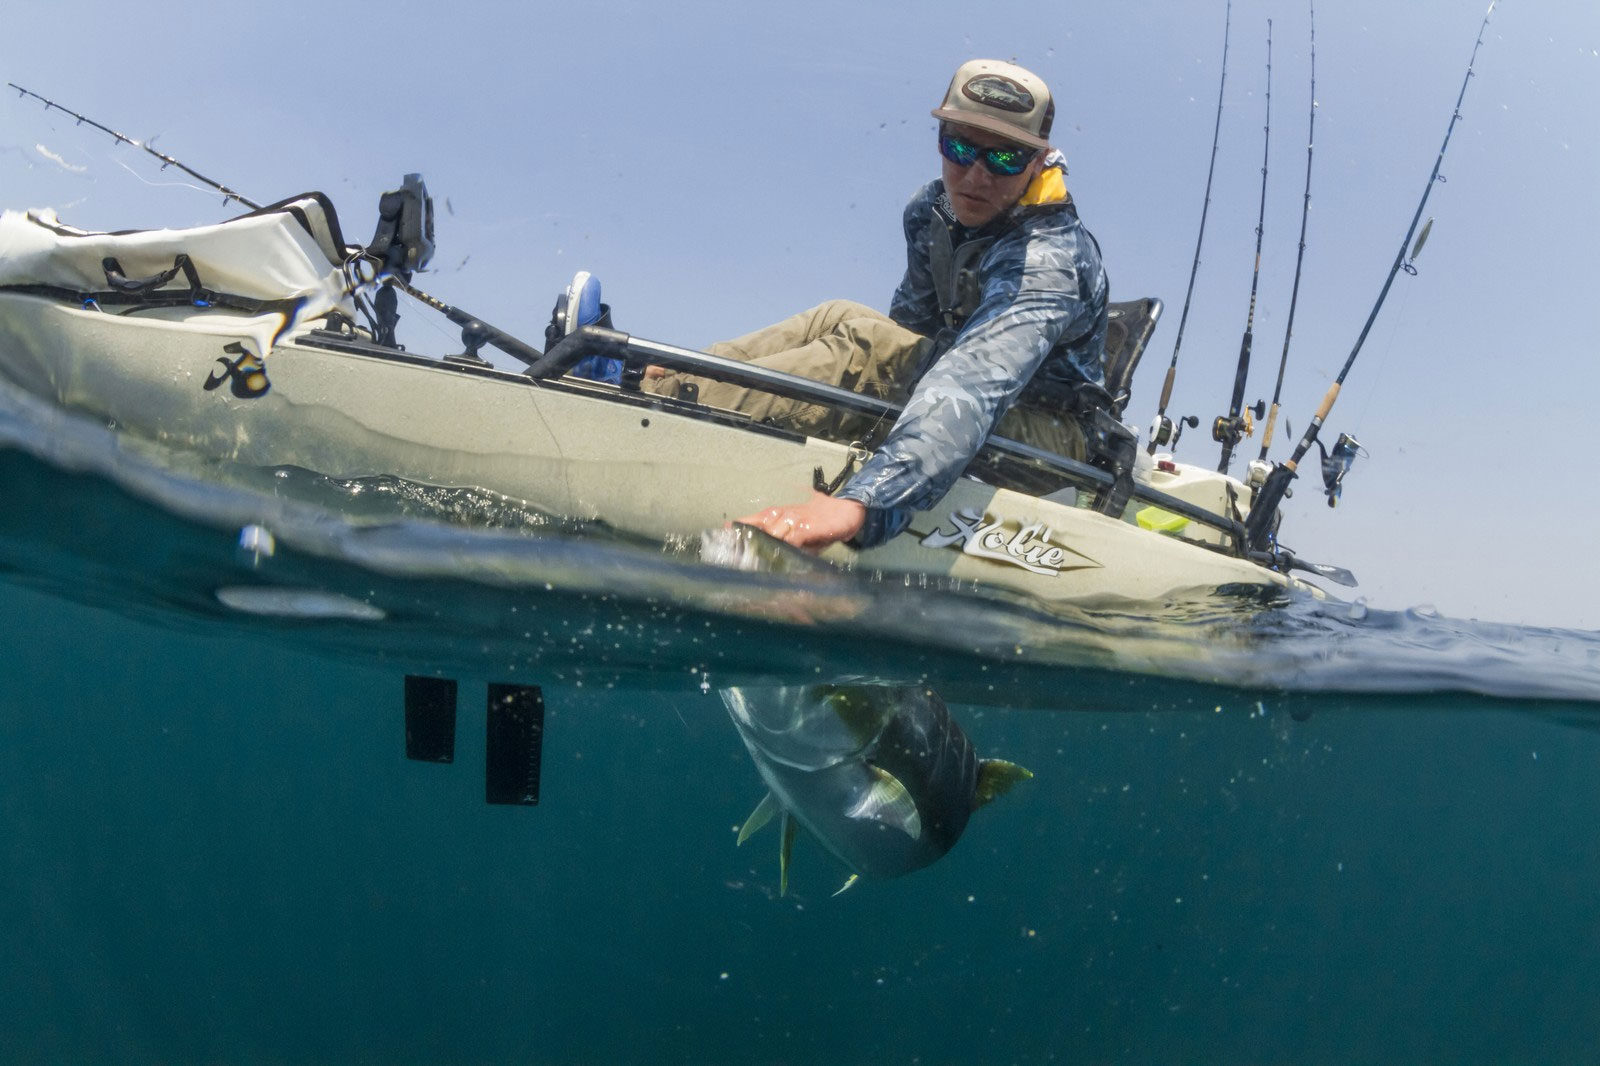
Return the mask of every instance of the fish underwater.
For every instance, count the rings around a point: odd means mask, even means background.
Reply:
[[[892,878],[920,869],[946,854],[961,836],[972,813],[1033,774],[1007,760],[978,758],[971,742],[935,691],[923,685],[845,683],[808,686],[722,689],[722,698],[769,792],[739,831],[740,845],[776,815],[781,816],[780,893],[787,894],[789,866],[797,825],[804,828],[852,871],[840,893],[862,878]]]

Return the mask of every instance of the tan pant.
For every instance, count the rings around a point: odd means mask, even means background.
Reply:
[[[848,300],[828,301],[776,324],[732,340],[711,345],[707,352],[899,403],[909,399],[911,378],[933,341],[906,328],[873,309]],[[868,416],[846,413],[703,376],[675,372],[641,382],[647,392],[676,397],[682,384],[694,383],[701,403],[745,414],[754,419],[818,437],[848,442],[872,435],[876,423]],[[1072,458],[1082,459],[1085,451],[1083,430],[1069,414],[1019,405],[1003,414],[995,433]]]

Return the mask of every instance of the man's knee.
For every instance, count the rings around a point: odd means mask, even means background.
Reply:
[[[814,307],[808,314],[814,317],[841,321],[859,318],[871,318],[889,320],[882,313],[866,305],[846,299],[835,299],[826,301]]]
[[[871,333],[886,324],[893,326],[893,321],[871,307],[849,300],[837,299],[823,302],[800,314],[793,321],[801,324],[800,331],[807,342],[830,337],[842,337],[853,340],[859,335]]]

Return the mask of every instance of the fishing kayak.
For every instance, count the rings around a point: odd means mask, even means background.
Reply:
[[[105,233],[74,229],[46,210],[0,216],[0,382],[119,432],[210,459],[267,468],[297,467],[340,479],[391,476],[431,486],[488,489],[547,514],[592,521],[656,541],[683,538],[842,482],[870,453],[871,442],[812,438],[689,400],[654,396],[638,389],[638,373],[647,362],[690,370],[857,411],[893,416],[895,408],[876,399],[589,325],[542,352],[409,287],[410,272],[345,239],[332,203],[310,192],[208,227]],[[1278,556],[1249,551],[1244,534],[1253,489],[1238,479],[1144,452],[1117,419],[1125,390],[1100,419],[1099,453],[1080,463],[995,437],[952,491],[890,542],[867,550],[836,544],[822,555],[836,564],[917,580],[954,579],[1056,601],[1154,600],[1192,590],[1244,585],[1309,588]],[[372,293],[394,285],[464,323],[464,352],[430,355],[404,350],[371,317]],[[1129,318],[1112,353],[1112,378],[1125,383],[1160,312],[1159,300],[1114,306]],[[618,358],[628,368],[618,385],[573,375],[573,366],[596,355]],[[529,367],[512,371],[480,357],[487,343]]]

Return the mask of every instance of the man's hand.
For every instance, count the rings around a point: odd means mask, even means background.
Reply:
[[[835,498],[815,491],[809,501],[799,505],[769,508],[758,513],[738,519],[739,523],[754,526],[774,537],[799,548],[815,551],[855,536],[865,524],[866,508],[858,501]]]

